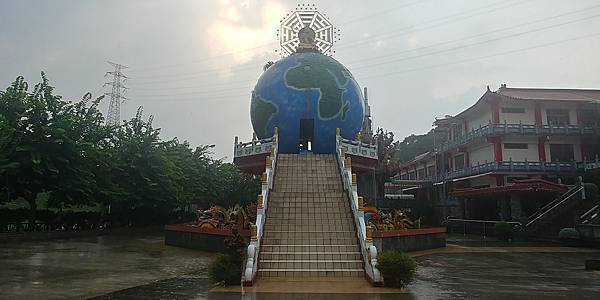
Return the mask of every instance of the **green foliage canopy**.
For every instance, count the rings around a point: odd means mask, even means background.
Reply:
[[[226,206],[236,203],[247,203],[254,200],[260,189],[260,180],[241,172],[232,164],[213,159],[208,146],[192,147],[186,142],[181,142],[175,139],[164,141],[160,139],[160,130],[152,126],[152,115],[144,121],[141,106],[134,118],[114,127],[105,126],[103,117],[98,107],[102,97],[93,100],[89,92],[78,102],[66,101],[54,94],[46,76],[42,73],[42,81],[30,91],[24,77],[18,77],[13,84],[0,94],[0,203],[23,199],[30,203],[31,221],[35,221],[36,199],[41,193],[48,194],[48,206],[61,209],[69,206],[101,204],[130,222],[164,222],[173,211],[184,210],[193,202],[205,207],[216,204]],[[132,218],[135,214],[142,218]]]

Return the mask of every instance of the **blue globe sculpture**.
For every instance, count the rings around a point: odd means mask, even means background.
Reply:
[[[347,139],[355,139],[362,126],[364,115],[364,103],[361,89],[349,71],[341,63],[330,57],[317,52],[303,52],[292,54],[278,61],[269,67],[260,77],[253,91],[251,102],[251,121],[255,132],[258,138],[268,138],[274,134],[274,128],[278,126],[279,140],[279,152],[284,153],[300,153],[301,144],[305,144],[309,139],[312,152],[322,154],[335,153],[335,138],[336,128],[340,128],[341,136]]]

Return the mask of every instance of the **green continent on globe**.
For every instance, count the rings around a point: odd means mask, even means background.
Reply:
[[[267,126],[272,117],[277,113],[278,109],[276,105],[264,99],[255,93],[252,93],[251,106],[251,118],[255,131],[259,138],[266,138],[267,132]]]
[[[319,89],[321,93],[318,109],[319,117],[323,119],[329,119],[333,118],[341,112],[341,119],[344,120],[349,107],[349,102],[344,103],[342,96],[344,89],[340,87],[346,85],[348,78],[345,74],[345,70],[333,62],[329,57],[322,55],[316,55],[309,58],[302,57],[298,59],[299,65],[288,70],[285,76],[285,81],[288,86],[298,89]]]

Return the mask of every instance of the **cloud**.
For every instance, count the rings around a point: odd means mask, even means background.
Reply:
[[[257,2],[256,1],[221,1],[217,9],[216,16],[207,29],[207,36],[209,48],[211,55],[221,55],[224,53],[232,53],[227,61],[216,61],[217,67],[226,68],[246,63],[257,57],[262,56],[269,52],[273,52],[275,46],[276,30],[279,25],[279,19],[284,15],[287,10],[284,5],[276,1]]]

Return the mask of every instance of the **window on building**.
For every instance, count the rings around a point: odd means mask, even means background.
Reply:
[[[580,114],[581,116],[581,121],[584,126],[598,126],[599,124],[600,116],[600,112],[596,110],[582,110]]]
[[[525,112],[525,108],[519,107],[502,107],[501,110],[502,113],[520,114],[526,113]]]
[[[463,126],[460,124],[452,124],[452,127],[453,139],[458,139],[463,136]]]
[[[565,126],[570,124],[569,115],[569,111],[566,109],[548,109],[546,110],[547,118],[547,122],[549,125],[558,126]]]
[[[570,162],[574,161],[574,148],[572,144],[549,144],[551,160],[555,162]]]
[[[420,180],[425,179],[426,175],[425,174],[425,168],[421,169],[420,168],[417,172],[417,179]]]
[[[461,154],[454,157],[454,169],[457,170],[462,170],[464,169],[465,159],[464,154]]]
[[[427,176],[432,176],[436,175],[435,172],[435,166],[428,166],[427,169]]]
[[[528,149],[528,144],[526,143],[504,143],[504,148],[507,149]]]
[[[416,180],[416,173],[414,172],[409,172],[408,174],[409,180]]]

